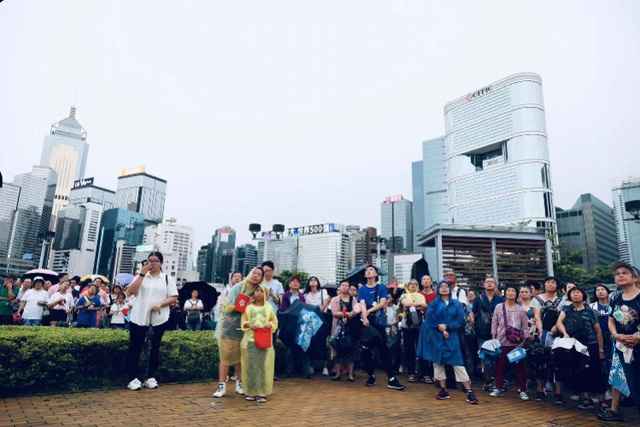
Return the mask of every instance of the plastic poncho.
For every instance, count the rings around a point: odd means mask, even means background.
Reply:
[[[444,302],[441,298],[437,298],[428,309],[426,318],[421,327],[417,353],[418,357],[424,360],[428,360],[434,363],[451,365],[452,366],[464,366],[464,362],[460,345],[460,334],[465,323],[465,315],[463,306],[458,300],[450,300],[448,304]],[[445,324],[450,337],[446,340],[442,333],[437,330],[437,324]]]
[[[275,360],[275,352],[273,346],[265,350],[256,348],[254,340],[254,333],[252,327],[262,328],[267,327],[271,327],[273,333],[278,329],[278,322],[277,317],[271,305],[267,303],[261,306],[250,304],[245,312],[242,316],[242,327],[244,334],[241,344],[242,374],[242,381],[245,392],[248,396],[267,396],[271,394],[273,389],[274,368]]]

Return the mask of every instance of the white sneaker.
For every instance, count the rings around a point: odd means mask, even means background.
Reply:
[[[529,399],[529,397],[527,393],[523,391],[522,390],[519,394],[520,399],[523,401],[528,401]]]
[[[323,376],[328,376],[329,374],[329,372],[327,368],[325,368],[327,367],[323,368],[322,373]]]
[[[224,383],[219,383],[215,392],[213,393],[213,397],[216,398],[220,398],[226,395],[226,384]]]
[[[245,393],[242,387],[241,381],[237,380],[235,382],[235,393],[240,395],[244,395]]]
[[[158,388],[158,383],[155,378],[151,377],[153,378],[148,378],[143,384],[144,387],[150,389],[154,389]]]
[[[139,390],[142,388],[142,384],[138,378],[136,378],[134,379],[128,383],[127,388],[130,390],[134,391]]]

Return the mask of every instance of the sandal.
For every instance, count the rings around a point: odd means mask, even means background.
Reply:
[[[267,402],[267,398],[263,396],[259,396],[256,398],[256,402],[259,403],[265,403]]]
[[[256,399],[256,397],[252,396],[246,396],[245,399],[247,401],[255,401]]]

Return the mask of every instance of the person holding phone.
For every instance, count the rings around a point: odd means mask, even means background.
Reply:
[[[174,280],[162,271],[163,255],[158,251],[148,254],[147,263],[143,264],[141,271],[126,290],[127,295],[135,295],[129,314],[130,320],[129,336],[128,373],[131,379],[128,385],[129,390],[138,390],[143,387],[153,389],[159,387],[154,375],[159,365],[159,350],[161,341],[169,320],[170,306],[177,302],[178,291]],[[149,328],[152,328],[151,349],[146,373],[147,379],[142,383],[139,379],[142,373],[139,367],[139,360]]]

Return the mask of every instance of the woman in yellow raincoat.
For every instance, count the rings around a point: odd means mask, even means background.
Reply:
[[[266,397],[272,393],[273,387],[275,356],[273,343],[267,348],[260,348],[256,344],[256,331],[265,328],[271,329],[262,337],[268,337],[269,341],[278,327],[277,317],[271,305],[265,302],[267,290],[261,286],[254,290],[252,302],[243,314],[241,323],[244,334],[241,345],[242,380],[247,400],[262,403],[267,401]]]

